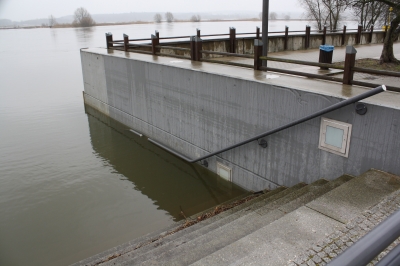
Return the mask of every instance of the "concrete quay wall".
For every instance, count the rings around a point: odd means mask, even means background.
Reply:
[[[236,143],[310,114],[340,101],[347,97],[312,90],[296,89],[291,77],[281,77],[278,85],[265,78],[265,73],[257,71],[170,58],[128,53],[97,48],[81,50],[85,103],[127,126],[192,158],[198,157]],[[258,145],[256,141],[208,159],[209,169],[216,172],[218,162],[232,169],[232,182],[250,190],[271,189],[281,185],[292,186],[300,182],[310,183],[320,178],[333,179],[345,173],[354,175],[358,175],[371,168],[380,169],[400,175],[400,108],[367,100],[368,113],[363,116],[356,114],[352,105],[328,114],[325,117],[352,124],[349,158],[327,152],[318,148],[321,118],[317,118],[268,137],[268,148],[264,149]],[[394,93],[388,99],[399,96]],[[244,75],[235,75],[238,70]]]

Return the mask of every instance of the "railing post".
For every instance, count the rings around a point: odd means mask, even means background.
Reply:
[[[346,44],[345,43],[346,34],[347,26],[345,25],[343,26],[342,41],[342,45]]]
[[[323,33],[322,45],[325,45],[326,43],[326,38],[327,26],[325,25],[324,24]]]
[[[159,39],[159,31],[156,30],[155,32],[155,36]]]
[[[125,34],[123,34],[124,44],[124,51],[127,52],[128,52],[129,48],[129,36]]]
[[[259,39],[260,37],[260,28],[258,27],[256,27],[256,39]]]
[[[288,48],[288,39],[289,27],[287,26],[285,26],[285,31],[284,46],[284,50],[287,50]]]
[[[361,42],[362,25],[359,25],[358,28],[356,39],[356,44],[360,44]]]
[[[201,37],[201,33],[199,28],[197,28],[196,31],[197,37],[201,38],[199,37]]]
[[[192,61],[195,61],[196,60],[195,55],[195,36],[191,36],[190,39],[190,56]]]
[[[305,44],[305,49],[308,49],[310,45],[310,40],[311,28],[308,24],[306,27],[306,31]]]
[[[369,42],[370,43],[372,43],[373,33],[374,29],[374,25],[371,25],[370,31]]]
[[[254,42],[254,70],[259,70],[262,65],[262,60],[260,60],[260,56],[262,56],[263,46],[263,42],[261,40],[257,39],[255,39]]]
[[[343,84],[351,85],[353,80],[354,73],[353,68],[355,65],[356,56],[357,50],[352,46],[347,46],[346,49],[346,54],[344,68],[343,80]]]
[[[194,37],[195,47],[195,61],[200,61],[200,60],[202,57],[202,53],[200,52],[202,49],[202,39],[196,36]]]
[[[230,27],[230,53],[236,53],[236,29],[234,27]]]
[[[155,55],[156,55],[157,51],[158,50],[156,46],[160,45],[159,44],[159,38],[155,35],[152,34],[151,36],[152,46],[152,54]]]
[[[113,39],[112,35],[110,32],[105,34],[106,36],[106,45],[107,49],[114,47],[113,46],[113,42],[112,44]]]

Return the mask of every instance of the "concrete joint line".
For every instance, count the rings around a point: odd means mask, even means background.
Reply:
[[[347,223],[343,223],[343,222],[332,217],[320,212],[319,211],[309,207],[306,205],[303,206],[305,207],[322,215],[329,218],[342,224],[344,225]]]

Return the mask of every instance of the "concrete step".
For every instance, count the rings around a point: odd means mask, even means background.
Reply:
[[[400,187],[400,177],[388,173],[373,169],[372,169],[352,180],[344,186],[342,186],[307,204],[308,207],[325,215],[343,223],[345,223],[357,216],[363,211],[377,204],[387,195],[399,189]]]
[[[253,211],[248,214],[220,227],[194,239],[188,239],[188,241],[177,246],[163,253],[154,253],[149,256],[147,261],[143,261],[143,265],[158,265],[162,264],[187,265],[196,261],[212,253],[217,251],[266,225],[271,223],[285,215],[285,213],[277,209],[295,199],[300,195],[304,195],[318,187],[325,185],[328,181],[324,180],[320,180],[308,185],[293,191],[278,199],[271,201],[260,201],[252,205],[262,205],[258,207],[252,206]],[[261,215],[256,211],[260,208],[265,206],[270,206],[269,214]],[[132,261],[132,264],[139,264],[141,261]],[[280,192],[285,193],[286,191]]]
[[[348,175],[344,175],[330,182],[322,179],[317,181],[310,185],[291,194],[292,200],[283,199],[280,206],[277,206],[278,203],[268,204],[263,207],[256,210],[256,212],[263,217],[269,215],[277,210],[283,213],[283,214],[290,213],[303,206],[311,201],[353,179],[355,177]],[[194,265],[207,265],[220,264],[227,265],[234,262],[244,254],[237,256],[232,256],[231,251],[232,247],[236,251],[236,246],[240,246],[249,241],[263,229],[261,228],[255,232],[216,252],[194,263]],[[286,215],[282,215],[278,220],[280,220]],[[266,225],[268,226],[276,221]],[[253,249],[258,247],[252,246]],[[287,228],[283,229],[287,231]]]
[[[167,251],[195,238],[203,235],[236,219],[246,215],[252,210],[252,205],[260,201],[273,201],[285,195],[305,186],[307,184],[301,183],[289,189],[282,187],[266,193],[252,201],[247,202],[225,212],[194,225],[166,238],[156,242],[149,246],[144,247],[139,250],[119,257],[103,265],[113,265],[112,263],[121,263],[129,261],[128,265],[131,264],[137,264],[148,259],[153,257],[155,253],[161,253]]]
[[[184,229],[176,233],[153,242],[149,245],[144,246],[138,249],[127,248],[120,251],[121,255],[111,260],[105,262],[99,265],[110,265],[121,264],[126,261],[136,260],[140,259],[149,252],[154,252],[157,250],[165,250],[170,248],[179,243],[186,241],[180,239],[181,237],[188,238],[194,238],[222,225],[247,214],[250,208],[254,203],[271,198],[274,200],[280,197],[276,195],[286,190],[293,191],[305,185],[304,183],[301,183],[292,188],[288,189],[284,187],[281,187],[271,191],[269,191],[258,197],[221,213],[216,216],[209,218],[194,225]],[[194,220],[199,216],[212,210],[215,208],[212,208],[201,213],[192,216],[188,218]],[[220,205],[225,205],[240,199],[241,198],[235,198],[235,199]],[[178,227],[177,226],[169,230],[170,231]],[[153,236],[153,239],[157,238],[159,236]],[[183,224],[181,221],[179,226]]]
[[[344,227],[346,222],[378,203],[384,198],[400,188],[400,178],[377,170],[371,170],[326,193],[302,207],[293,211],[285,216],[229,245],[218,251],[198,261],[193,265],[245,265],[249,264],[256,265],[286,265],[295,254],[300,254],[333,232]],[[292,209],[295,207],[290,205],[280,207]]]

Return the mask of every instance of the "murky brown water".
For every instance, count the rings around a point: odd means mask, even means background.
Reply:
[[[64,265],[72,263],[147,233],[166,226],[180,219],[180,207],[189,215],[198,212],[244,193],[241,189],[225,182],[203,168],[186,163],[129,132],[126,128],[89,108],[85,110],[82,98],[83,87],[79,53],[79,48],[105,46],[105,32],[112,32],[116,38],[126,32],[132,38],[149,37],[157,28],[162,36],[194,35],[196,28],[202,28],[202,34],[227,32],[230,26],[235,26],[238,32],[252,32],[261,22],[225,22],[211,23],[200,23],[152,24],[99,27],[89,29],[56,29],[0,30],[0,265]],[[294,30],[305,27],[296,22],[290,23],[270,24],[272,31],[281,30],[287,24]]]

